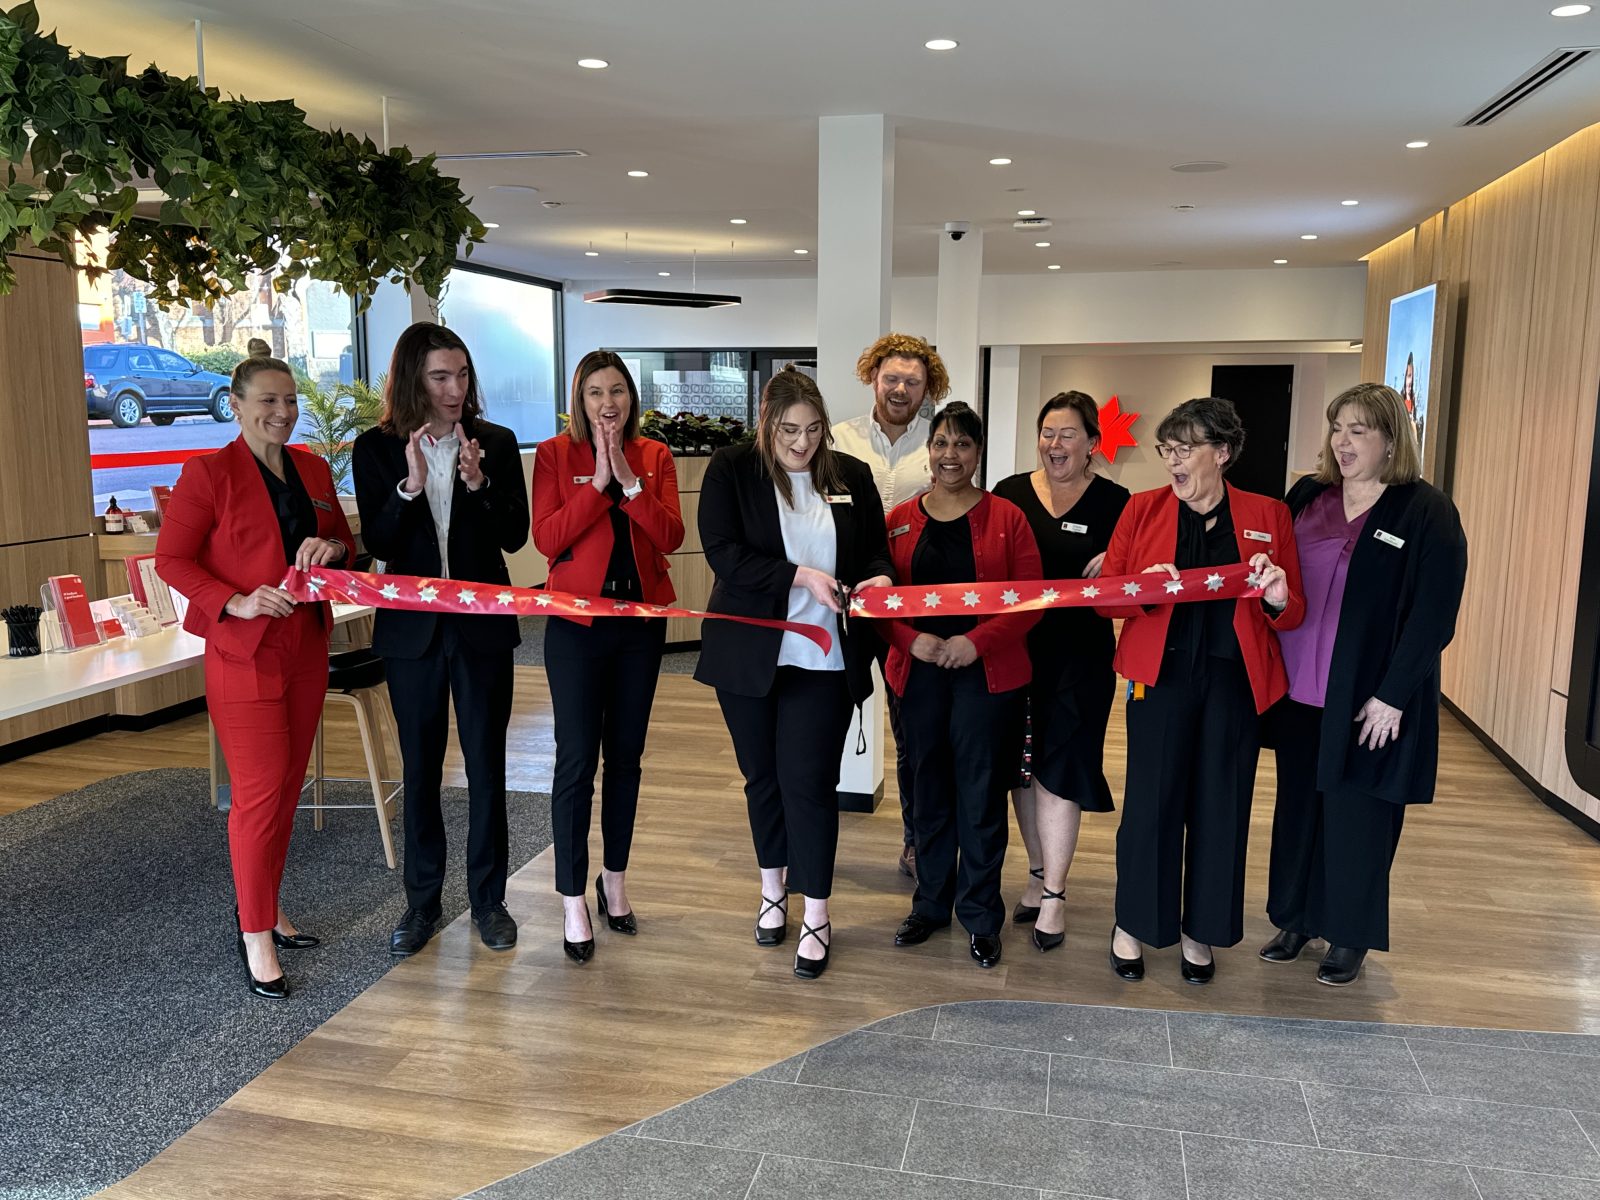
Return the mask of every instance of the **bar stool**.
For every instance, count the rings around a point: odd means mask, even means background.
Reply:
[[[398,746],[398,734],[386,690],[383,660],[369,648],[330,654],[329,679],[326,701],[348,704],[354,710],[367,766],[367,778],[325,776],[324,758],[324,724],[320,720],[313,748],[313,773],[304,786],[311,789],[312,801],[299,804],[299,809],[312,811],[314,828],[321,831],[327,810],[367,808],[366,804],[330,804],[325,802],[325,784],[329,782],[369,783],[387,865],[392,871],[397,863],[391,828],[395,798],[403,789],[403,781],[387,778],[386,738],[393,732]]]

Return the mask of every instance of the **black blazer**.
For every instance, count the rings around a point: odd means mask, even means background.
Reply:
[[[479,441],[487,486],[471,493],[458,476],[454,482],[448,542],[451,579],[507,586],[510,580],[504,556],[521,548],[530,536],[529,502],[516,437],[509,429],[479,419],[462,423],[465,434]],[[406,440],[375,427],[361,434],[354,443],[352,461],[363,544],[393,574],[433,577],[442,569],[432,511],[425,493],[407,501],[398,494],[398,485],[407,477]],[[438,616],[433,613],[378,609],[374,622],[373,649],[383,656],[408,659],[423,657],[434,637]],[[473,615],[461,618],[458,628],[464,642],[480,651],[510,650],[521,642],[518,621],[514,615]]]
[[[752,443],[717,450],[708,467],[699,496],[698,525],[706,558],[716,578],[706,611],[784,620],[797,566],[786,559],[775,487]],[[849,585],[879,575],[893,577],[881,500],[869,468],[857,458],[836,454],[852,503],[829,505],[836,532],[836,577]],[[712,620],[703,624],[701,653],[694,677],[699,681],[741,696],[767,696],[775,676],[783,631]],[[841,642],[851,700],[859,705],[873,692],[871,669],[877,638],[864,622],[852,622],[848,637],[837,620],[833,632]]]
[[[1467,570],[1467,541],[1455,506],[1445,494],[1424,481],[1388,487],[1370,511],[1364,530],[1351,555],[1329,673],[1318,758],[1318,788],[1325,792],[1350,787],[1399,805],[1432,802],[1438,759],[1441,651],[1452,641]],[[1355,714],[1373,696],[1402,711],[1398,738],[1376,751],[1359,745]],[[1297,482],[1285,499],[1296,517],[1326,488],[1309,477]],[[1378,536],[1380,532],[1404,543],[1400,547]],[[1281,753],[1295,748],[1279,745]]]

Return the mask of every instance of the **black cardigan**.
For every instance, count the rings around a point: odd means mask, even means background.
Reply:
[[[708,466],[699,497],[698,524],[705,556],[716,578],[706,611],[785,620],[797,566],[786,559],[775,486],[751,443],[718,450]],[[856,458],[836,453],[851,503],[829,505],[836,532],[836,577],[849,585],[881,574],[893,578],[882,505],[869,468]],[[703,624],[701,652],[695,674],[697,681],[743,696],[764,697],[772,688],[783,631],[709,619]],[[851,701],[860,705],[873,691],[871,669],[877,638],[865,621],[851,623],[848,637],[837,620],[833,634],[841,640]]]
[[[1445,494],[1424,481],[1388,487],[1374,505],[1350,559],[1329,672],[1318,759],[1318,788],[1324,793],[1350,787],[1396,804],[1431,803],[1437,775],[1441,652],[1452,641],[1467,570],[1467,541],[1455,506]],[[1377,751],[1360,745],[1355,717],[1369,697],[1402,710],[1398,737]],[[1285,499],[1296,518],[1327,487],[1308,477],[1296,483]],[[1281,753],[1295,748],[1279,745]]]

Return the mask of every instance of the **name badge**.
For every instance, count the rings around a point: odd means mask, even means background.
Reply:
[[[1375,538],[1380,541],[1395,548],[1402,548],[1405,544],[1405,540],[1381,529],[1375,531]]]
[[[314,507],[326,512],[332,512],[332,505],[326,502],[312,498],[311,501]]]
[[[1244,532],[1245,539],[1253,541],[1269,543],[1273,541],[1272,536],[1268,533],[1246,529]]]
[[[824,498],[827,503],[831,505],[848,505],[853,504],[853,497],[849,494],[825,494]]]
[[[1061,529],[1066,532],[1076,534],[1089,534],[1089,527],[1085,524],[1063,521],[1061,524]]]
[[[887,535],[891,538],[901,536],[908,533],[911,528],[911,524],[905,524],[890,530]]]
[[[586,476],[573,476],[573,483],[576,485],[581,485],[591,483],[593,479],[592,475]]]

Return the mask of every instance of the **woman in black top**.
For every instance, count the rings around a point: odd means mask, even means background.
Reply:
[[[1104,741],[1115,690],[1112,621],[1088,608],[1050,610],[1028,636],[1033,673],[1029,694],[1032,741],[1031,782],[1012,790],[1012,800],[1029,860],[1029,884],[1013,913],[1014,924],[1034,923],[1032,942],[1042,952],[1059,946],[1064,940],[1065,882],[1076,848],[1082,811],[1108,812],[1114,808],[1103,770]],[[1111,534],[1130,496],[1126,488],[1092,473],[1091,460],[1100,439],[1097,404],[1082,391],[1059,392],[1042,407],[1037,422],[1040,469],[1007,477],[993,491],[1021,509],[1033,531],[1047,580],[1097,577]]]

